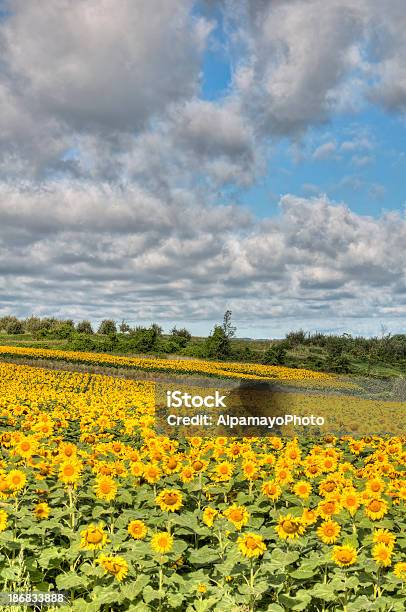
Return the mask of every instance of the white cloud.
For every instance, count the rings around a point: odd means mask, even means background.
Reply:
[[[401,0],[383,6],[375,0],[223,1],[228,50],[234,70],[232,84],[220,100],[201,100],[202,57],[214,25],[210,19],[197,18],[193,0],[49,0],[9,0],[10,15],[0,22],[0,240],[1,294],[4,311],[62,313],[73,316],[186,319],[190,321],[219,318],[226,304],[248,323],[273,316],[284,325],[298,321],[360,321],[390,313],[395,318],[402,313],[406,299],[404,270],[406,225],[404,215],[385,215],[378,219],[358,215],[320,196],[317,184],[302,187],[315,198],[282,197],[279,217],[256,221],[239,205],[219,206],[226,194],[252,184],[266,170],[270,146],[280,136],[289,137],[292,150],[301,155],[298,144],[307,128],[328,121],[333,114],[359,110],[368,98],[390,110],[404,111],[406,95],[405,10]],[[341,135],[324,133],[313,153],[314,159],[327,159],[347,152],[358,166],[370,162],[375,143],[371,135],[355,127]],[[349,175],[340,182],[357,190],[365,186],[359,177]],[[376,199],[385,196],[383,185],[371,185],[370,196]]]
[[[323,160],[330,159],[336,157],[336,153],[337,147],[335,142],[330,141],[322,144],[315,149],[312,155],[313,159],[318,160]]]
[[[98,317],[109,314],[118,318],[174,320],[180,316],[183,321],[216,320],[221,314],[226,303],[232,306],[236,318],[246,322],[275,317],[274,325],[287,326],[292,319],[312,320],[317,309],[319,320],[330,326],[343,317],[354,321],[374,315],[385,317],[385,308],[402,309],[406,296],[399,290],[406,282],[403,263],[406,256],[406,217],[392,213],[376,219],[355,214],[342,204],[334,204],[325,197],[302,198],[286,195],[280,201],[281,213],[276,219],[253,222],[249,215],[234,207],[208,207],[203,203],[188,205],[183,201],[163,202],[136,187],[116,188],[106,185],[71,184],[69,189],[60,182],[41,190],[26,184],[17,189],[2,185],[0,198],[2,219],[0,256],[2,277],[1,293],[8,296],[4,310],[18,313],[63,311],[66,315]]]

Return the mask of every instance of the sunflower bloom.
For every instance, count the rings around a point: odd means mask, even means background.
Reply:
[[[117,484],[114,479],[110,476],[99,476],[96,480],[94,487],[95,494],[97,498],[107,501],[111,501],[115,499],[117,492]]]
[[[176,489],[164,489],[156,498],[156,504],[160,507],[162,511],[173,512],[177,511],[183,505],[182,501],[183,497],[181,492]]]
[[[218,515],[218,511],[208,506],[204,509],[203,514],[203,521],[208,527],[212,527],[213,526],[214,520],[217,516]]]
[[[384,493],[385,489],[385,483],[379,478],[373,478],[369,480],[368,481],[366,485],[366,489],[370,495],[379,497]]]
[[[108,541],[106,532],[104,531],[102,522],[97,525],[95,524],[90,524],[88,527],[81,531],[81,537],[80,548],[87,550],[94,550],[103,548]]]
[[[21,491],[24,487],[26,483],[27,478],[25,473],[20,470],[11,470],[7,475],[7,481],[9,489],[13,491],[13,492],[17,492]]]
[[[395,564],[393,572],[396,577],[402,579],[400,580],[406,581],[406,562],[399,562]]]
[[[45,502],[41,502],[43,503],[38,503],[34,508],[34,513],[37,519],[47,519],[49,515],[50,509],[47,503]]]
[[[212,477],[214,481],[220,482],[224,482],[230,480],[234,469],[231,463],[227,461],[225,461],[216,465],[214,473]]]
[[[386,545],[387,547],[392,549],[395,545],[396,537],[393,533],[386,529],[379,529],[374,531],[373,538],[373,543],[381,543]]]
[[[65,462],[61,464],[58,476],[59,480],[65,484],[75,484],[79,479],[81,475],[82,467],[81,463],[73,459]]]
[[[4,510],[0,510],[0,532],[4,531],[7,527],[8,523],[8,516],[6,511]]]
[[[339,514],[341,507],[339,503],[336,499],[327,499],[327,500],[320,502],[318,506],[318,511],[320,515],[323,519],[330,519],[334,515]]]
[[[263,494],[273,501],[275,501],[281,496],[282,492],[282,490],[280,486],[275,481],[271,480],[272,481],[264,482],[261,489]]]
[[[342,494],[341,503],[344,509],[345,508],[353,517],[360,506],[360,499],[359,494],[355,491],[349,491]]]
[[[154,551],[158,553],[163,554],[167,553],[171,551],[173,547],[173,539],[172,535],[168,532],[157,532],[152,538],[151,542],[151,546]]]
[[[300,518],[294,517],[290,514],[279,517],[278,522],[276,529],[278,536],[282,539],[294,539],[298,537],[304,533],[305,529],[302,523]]]
[[[238,506],[234,504],[234,505],[224,511],[223,514],[234,526],[237,530],[241,530],[242,526],[246,525],[249,520],[249,514],[247,510],[242,506]]]
[[[332,544],[336,542],[340,534],[341,530],[341,526],[337,522],[332,520],[329,520],[324,522],[318,527],[317,532],[318,537],[322,540],[323,543],[328,544]]]
[[[318,513],[317,509],[304,508],[302,516],[300,518],[301,521],[305,526],[314,524],[317,521],[318,517]]]
[[[139,520],[134,520],[129,523],[129,524],[127,528],[129,534],[135,539],[144,539],[146,535],[148,530],[146,526],[143,521]]]
[[[264,554],[266,549],[266,545],[263,540],[262,536],[252,533],[247,533],[238,537],[238,546],[240,551],[244,557],[251,558],[258,557]]]
[[[357,553],[356,549],[352,546],[348,545],[341,546],[335,546],[332,554],[332,558],[335,563],[341,567],[348,567],[352,565],[356,562],[357,558]]]
[[[100,555],[96,562],[102,566],[106,573],[111,574],[119,583],[123,580],[127,574],[129,569],[127,561],[123,558],[119,556],[112,556]]]
[[[387,567],[391,565],[392,561],[391,556],[392,558],[392,549],[383,543],[376,543],[372,550],[372,554],[373,558],[378,565],[383,567]]]
[[[307,499],[309,496],[311,492],[312,488],[310,483],[306,481],[303,480],[296,483],[293,488],[293,492],[299,497],[303,499]]]
[[[37,441],[33,438],[27,437],[23,437],[17,444],[15,448],[17,454],[24,458],[28,458],[32,456],[36,452],[38,445]]]
[[[386,513],[388,509],[388,506],[385,500],[376,498],[378,499],[373,499],[366,503],[365,508],[365,512],[368,517],[372,520],[380,520]]]

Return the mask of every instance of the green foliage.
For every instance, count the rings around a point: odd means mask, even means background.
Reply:
[[[18,335],[24,333],[24,327],[22,322],[15,317],[10,317],[10,319],[6,325],[5,328],[6,333],[13,335]]]
[[[93,334],[93,330],[90,321],[86,320],[81,320],[83,321],[78,322],[76,326],[76,331],[81,334]]]
[[[106,319],[102,320],[98,329],[98,333],[102,335],[112,335],[117,333],[117,329],[115,321],[110,319]]]
[[[120,324],[119,327],[119,331],[124,334],[129,332],[131,328],[130,327],[127,322],[123,319]]]
[[[205,350],[206,356],[212,358],[221,359],[226,357],[230,355],[231,349],[230,340],[225,331],[223,327],[224,326],[216,325],[215,326],[211,334],[207,339],[205,343]]]
[[[185,348],[190,341],[192,337],[190,332],[185,328],[177,329],[175,325],[172,329],[170,333],[172,341],[175,341],[179,348]]]
[[[128,339],[121,340],[120,346],[127,346],[127,352],[133,352],[148,353],[158,349],[159,345],[159,340],[161,335],[159,326],[153,325],[150,328],[138,327],[130,332]]]
[[[272,343],[265,353],[263,359],[263,363],[269,365],[283,365],[286,363],[287,349],[285,343],[280,342],[278,343]]]

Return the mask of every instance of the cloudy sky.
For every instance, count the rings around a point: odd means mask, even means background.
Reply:
[[[174,323],[187,326],[195,333],[207,333],[230,307],[241,336],[280,337],[292,329],[378,334],[383,324],[390,332],[405,331],[406,299],[406,115],[406,6],[404,0],[391,0],[383,6],[376,0],[61,0],[0,0],[0,313],[51,315],[97,320],[107,316],[136,323],[160,322],[167,330]]]

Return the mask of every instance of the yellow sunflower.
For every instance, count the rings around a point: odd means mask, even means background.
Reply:
[[[230,480],[234,469],[232,464],[228,461],[224,461],[216,465],[214,473],[212,476],[212,479],[218,482],[224,482]]]
[[[368,517],[372,520],[380,520],[387,512],[388,506],[385,500],[377,498],[375,498],[366,503],[365,508],[365,512]]]
[[[87,550],[91,550],[100,549],[104,547],[108,540],[107,535],[104,530],[102,522],[96,525],[92,523],[87,527],[81,531],[81,537],[80,548],[83,548]]]
[[[252,533],[247,533],[238,537],[238,545],[239,549],[243,556],[249,558],[258,557],[264,554],[266,549],[266,545],[263,540],[262,536]]]
[[[0,510],[0,532],[4,531],[7,527],[8,523],[8,516],[6,511],[4,510]]]
[[[47,519],[49,515],[50,509],[47,503],[46,502],[42,502],[37,504],[36,505],[33,512],[38,519]]]
[[[26,483],[27,478],[25,473],[20,470],[11,470],[7,475],[8,488],[14,492],[17,492],[23,489]]]
[[[151,546],[154,551],[158,553],[163,554],[167,553],[171,551],[173,547],[173,539],[172,535],[168,532],[157,532],[152,538],[151,542]]]
[[[353,516],[356,512],[360,506],[360,496],[355,490],[350,490],[343,493],[341,497],[341,503],[344,508]]]
[[[271,480],[272,481],[264,482],[261,489],[263,494],[273,501],[275,501],[281,496],[282,492],[282,490],[280,486],[275,481]]]
[[[95,494],[97,498],[107,501],[111,501],[115,499],[117,492],[117,484],[114,479],[110,476],[99,476],[96,480],[94,487]]]
[[[96,562],[100,564],[106,572],[114,576],[117,581],[120,582],[124,579],[127,574],[129,569],[127,561],[123,558],[119,556],[112,556],[100,555]]]
[[[309,482],[302,480],[303,481],[299,481],[294,485],[293,490],[293,492],[299,497],[303,499],[307,499],[309,496],[312,490],[311,484]]]
[[[318,537],[326,544],[332,544],[336,542],[340,534],[341,530],[341,526],[336,522],[332,520],[327,520],[329,521],[325,521],[318,527],[317,532]]]
[[[146,526],[143,521],[139,520],[134,520],[129,523],[129,524],[127,528],[129,534],[135,539],[144,539],[146,535],[148,530]]]
[[[342,567],[348,567],[352,565],[356,562],[357,558],[357,553],[356,549],[352,546],[348,545],[344,545],[342,546],[335,546],[332,553],[332,558],[334,562],[338,565]]]
[[[317,521],[318,517],[318,513],[317,509],[304,508],[302,516],[300,518],[301,522],[305,525],[311,525],[315,523]]]
[[[149,464],[144,466],[143,471],[143,476],[146,481],[151,484],[156,484],[154,483],[158,482],[161,477],[162,473],[161,471],[156,465],[152,464]],[[132,471],[133,475],[135,475],[134,473],[135,463],[132,467]]]
[[[387,567],[391,565],[392,561],[391,557],[392,555],[392,548],[388,547],[383,543],[376,543],[372,550],[372,554],[373,558],[378,565],[383,567]]]
[[[17,454],[24,458],[28,458],[32,456],[36,452],[38,445],[37,441],[33,438],[29,437],[24,437],[18,442],[15,448]]]
[[[80,479],[82,468],[82,464],[75,459],[70,459],[61,464],[58,476],[59,480],[65,484],[72,484],[76,483]]]
[[[402,579],[400,580],[406,581],[406,562],[399,562],[395,564],[393,572],[396,577]]]
[[[372,478],[367,481],[366,485],[366,489],[370,495],[374,496],[379,497],[384,493],[386,487],[384,482],[382,479],[378,478]]]
[[[214,520],[218,514],[218,511],[208,506],[204,509],[203,514],[203,521],[208,527],[212,527]]]
[[[241,530],[242,526],[246,525],[249,520],[249,514],[245,507],[234,504],[228,509],[224,510],[223,514],[234,526],[237,530]]]
[[[285,515],[287,516],[280,516],[278,520],[278,524],[275,529],[276,529],[278,536],[282,539],[293,539],[298,537],[304,533],[305,529],[304,525],[302,523],[300,518],[294,517],[290,514]]]
[[[192,481],[195,477],[195,473],[192,467],[191,466],[187,466],[182,469],[180,473],[180,477],[183,483],[188,483]]]
[[[339,514],[341,507],[339,503],[336,499],[328,499],[319,503],[318,507],[318,511],[320,515],[323,519],[330,519],[334,515]]]
[[[181,491],[174,489],[164,489],[156,498],[156,504],[160,507],[162,511],[173,512],[177,511],[183,504],[182,500],[183,498]]]
[[[376,529],[373,534],[373,543],[382,543],[389,547],[389,548],[393,548],[395,544],[396,537],[393,533],[386,529]]]

